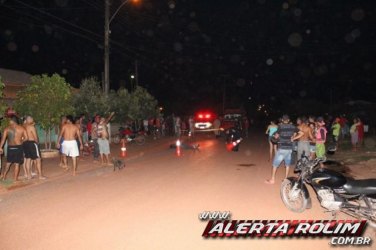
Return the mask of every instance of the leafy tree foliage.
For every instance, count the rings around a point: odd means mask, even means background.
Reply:
[[[128,120],[139,120],[156,116],[157,114],[157,105],[158,103],[152,95],[145,89],[141,87],[137,87],[134,91],[130,93],[124,88],[119,89],[117,92],[111,91],[107,98],[103,93],[99,81],[95,78],[88,78],[83,80],[79,92],[74,96],[73,101],[75,109],[77,114],[82,113],[86,114],[88,118],[98,114],[103,115],[111,111],[115,112],[114,122],[124,123]]]
[[[3,91],[5,87],[4,83],[3,83],[0,75],[0,114],[1,114],[0,116],[3,116],[5,113],[7,106],[4,101],[3,96],[4,98],[4,94]],[[3,131],[7,124],[7,121],[6,123],[5,119],[4,117],[1,123],[1,128],[0,126],[1,131]]]
[[[157,106],[158,102],[157,101],[146,89],[139,86],[135,88],[135,90],[131,95],[129,111],[129,117],[133,120],[139,120],[156,116],[157,114]]]
[[[94,116],[96,114],[102,114],[107,113],[110,109],[110,99],[105,96],[102,91],[101,85],[97,78],[93,77],[89,77],[91,78],[86,78],[82,80],[80,87],[79,92],[74,95],[73,100],[73,104],[75,108],[77,114],[83,113],[88,117]]]
[[[15,104],[16,110],[22,115],[31,115],[36,121],[48,134],[45,147],[51,149],[51,139],[50,132],[55,126],[59,125],[61,116],[71,113],[73,110],[71,103],[72,94],[71,93],[72,89],[65,79],[57,74],[50,76],[45,74],[33,76],[32,79],[31,84],[18,94],[18,99]]]
[[[131,95],[127,90],[127,89],[122,88],[115,92],[111,92],[109,96],[109,104],[111,108],[116,114],[114,118],[114,121],[119,123],[123,123],[128,120],[130,119],[129,114],[130,107]]]

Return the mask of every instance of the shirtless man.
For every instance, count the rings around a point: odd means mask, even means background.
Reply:
[[[25,156],[25,160],[26,174],[28,179],[32,178],[31,172],[32,168],[32,165],[35,164],[37,169],[38,175],[40,180],[46,179],[47,178],[42,175],[41,163],[41,159],[39,145],[38,146],[39,140],[35,126],[35,122],[31,116],[27,116],[25,120],[24,127],[26,131],[28,137],[28,141],[24,141],[23,145]]]
[[[109,159],[110,151],[110,147],[108,138],[109,136],[108,132],[107,127],[108,122],[113,118],[114,113],[113,111],[107,119],[103,118],[100,119],[100,123],[98,125],[98,139],[99,151],[101,159],[101,164],[103,165],[105,164],[110,165]]]
[[[77,158],[79,155],[79,150],[78,145],[76,141],[77,137],[80,143],[80,150],[84,149],[83,148],[82,140],[80,134],[80,132],[78,128],[73,122],[73,117],[71,116],[67,116],[67,121],[65,125],[64,124],[62,128],[58,138],[58,142],[60,142],[61,138],[65,138],[62,144],[58,143],[57,147],[62,149],[61,151],[63,155],[63,168],[67,170],[69,169],[67,165],[67,156],[71,157],[72,158],[73,168],[73,176],[77,175],[76,174],[77,164]]]
[[[66,116],[62,116],[61,119],[59,127],[59,135],[62,130],[63,126],[66,124],[67,120]],[[60,161],[59,165],[60,167],[64,167],[64,156],[61,150],[62,150],[60,147]],[[60,146],[63,142],[64,140],[63,136],[61,139],[60,137],[60,140],[56,142],[56,145],[60,144]]]
[[[20,164],[23,164],[24,160],[24,155],[22,143],[28,139],[26,131],[22,126],[18,125],[17,118],[14,116],[10,118],[9,125],[4,131],[3,136],[1,140],[0,147],[0,154],[4,153],[3,152],[3,147],[6,140],[8,140],[8,151],[6,168],[2,179],[5,180],[8,172],[12,164],[16,165],[15,166],[14,177],[14,181],[18,181],[18,177],[20,169]]]
[[[298,125],[298,129],[304,134],[299,138],[298,142],[298,146],[297,155],[298,160],[302,158],[303,151],[306,157],[310,157],[310,141],[313,141],[314,139],[312,132],[312,129],[309,127],[307,119],[304,117],[300,118],[299,117],[297,123]]]

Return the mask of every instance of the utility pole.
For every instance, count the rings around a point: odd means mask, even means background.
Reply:
[[[226,94],[226,81],[224,80],[223,84],[222,88],[223,86],[222,95],[222,114],[224,114],[225,110]]]
[[[110,85],[109,80],[110,82],[109,73],[109,64],[110,64],[109,59],[109,55],[110,47],[109,49],[110,29],[110,0],[104,0],[105,4],[105,18],[104,37],[104,87],[103,87],[105,95],[108,95],[110,87]]]

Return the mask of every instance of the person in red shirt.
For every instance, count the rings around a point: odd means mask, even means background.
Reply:
[[[358,136],[358,144],[360,147],[363,143],[364,135],[364,125],[360,118],[357,118],[358,122],[356,126],[357,126]]]
[[[340,116],[338,124],[339,123],[341,127],[341,138],[344,139],[349,131],[348,125],[348,121],[344,116]]]
[[[92,126],[92,122],[93,121],[89,120],[86,126],[88,134],[89,140],[90,141],[91,140]]]
[[[5,117],[8,118],[15,117],[19,118],[18,114],[16,112],[13,108],[14,107],[10,106],[6,109],[5,113]]]

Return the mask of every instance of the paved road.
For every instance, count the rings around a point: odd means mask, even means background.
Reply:
[[[55,179],[4,193],[0,197],[0,249],[168,249],[305,249],[329,249],[329,239],[304,240],[244,239],[207,240],[200,237],[206,224],[198,219],[198,214],[203,211],[232,211],[232,219],[329,219],[314,199],[314,208],[302,214],[293,214],[284,207],[279,196],[279,185],[283,175],[283,168],[278,174],[278,183],[272,187],[263,183],[269,176],[271,166],[267,161],[267,144],[264,137],[253,136],[245,141],[237,153],[226,151],[223,141],[204,136],[199,136],[200,152],[185,150],[182,157],[176,157],[174,151],[168,148],[169,141],[165,140],[145,150],[134,151],[124,170],[113,172],[111,168],[96,168],[82,172],[76,177],[65,175]]]

